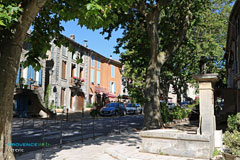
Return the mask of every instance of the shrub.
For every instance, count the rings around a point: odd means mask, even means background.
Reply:
[[[91,104],[87,104],[86,108],[92,108],[94,106]]]
[[[182,108],[178,106],[176,107],[172,110],[171,115],[173,119],[183,119],[188,117],[192,109],[191,108],[193,107],[189,108],[191,107],[187,108]]]
[[[229,116],[227,122],[228,120],[228,127],[229,131],[234,131],[235,130],[240,131],[240,113],[235,114],[237,115],[233,115]]]
[[[100,110],[98,109],[93,109],[90,111],[90,115],[93,117],[98,117],[100,114]]]
[[[172,117],[170,113],[169,112],[168,107],[165,103],[161,103],[161,113],[163,122],[166,123],[172,121]]]
[[[238,115],[233,115],[228,117],[228,131],[225,132],[224,137],[224,142],[227,147],[231,153],[235,155],[240,156],[240,113],[236,114]]]
[[[232,131],[234,132],[227,131],[225,132],[224,137],[224,142],[225,144],[232,154],[239,156],[240,156],[240,132],[236,130]]]

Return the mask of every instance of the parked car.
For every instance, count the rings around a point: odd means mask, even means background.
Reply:
[[[122,103],[109,103],[100,110],[100,115],[103,116],[107,116],[118,115],[122,115],[122,116],[126,114],[126,109]]]
[[[142,114],[142,108],[140,104],[136,104],[135,107],[136,105],[136,113],[141,114]]]
[[[137,108],[135,104],[134,103],[130,103],[126,105],[126,113],[129,114],[133,114],[137,113]]]
[[[168,106],[170,110],[175,108],[175,104],[174,103],[170,103],[169,101]]]

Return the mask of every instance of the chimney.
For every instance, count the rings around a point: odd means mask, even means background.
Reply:
[[[70,39],[75,40],[75,36],[76,35],[72,34],[70,35]]]
[[[88,41],[89,40],[84,40],[84,47],[88,47],[87,43]]]

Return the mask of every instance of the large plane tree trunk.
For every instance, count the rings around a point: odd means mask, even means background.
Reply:
[[[11,135],[12,125],[11,127],[12,122],[13,100],[15,83],[20,59],[22,48],[27,31],[37,14],[40,10],[47,0],[32,0],[22,4],[23,10],[18,23],[14,25],[13,29],[9,30],[5,28],[0,28],[0,36],[1,34],[0,41],[0,160],[13,160],[15,159],[11,146],[8,145],[8,143],[11,143]]]
[[[183,9],[183,13],[181,21],[178,25],[178,30],[175,31],[175,37],[172,37],[172,41],[168,43],[164,44],[160,51],[159,44],[159,35],[160,31],[159,31],[158,27],[160,12],[161,11],[160,6],[167,6],[169,1],[165,1],[161,1],[161,5],[160,2],[156,2],[156,4],[152,4],[151,11],[145,16],[148,27],[148,37],[150,41],[150,53],[151,58],[149,64],[147,68],[146,77],[146,87],[144,93],[145,97],[147,100],[144,106],[144,129],[153,129],[162,128],[163,124],[161,113],[160,98],[161,91],[160,81],[160,77],[161,69],[164,64],[171,55],[179,48],[182,43],[183,39],[184,39],[190,23],[191,13],[189,8],[193,3],[188,2],[182,4]],[[140,11],[142,11],[142,7],[140,7]]]
[[[149,22],[148,27],[148,36],[150,40],[150,47],[151,57],[150,62],[147,68],[146,79],[146,87],[144,93],[147,100],[144,107],[144,129],[154,129],[161,128],[163,124],[162,118],[160,110],[161,110],[160,101],[161,92],[160,91],[160,78],[159,78],[161,70],[162,65],[164,64],[167,59],[167,56],[165,52],[159,52],[159,43],[158,26],[160,10],[157,8],[155,8],[149,17],[148,22]]]

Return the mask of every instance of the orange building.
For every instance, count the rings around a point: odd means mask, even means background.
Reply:
[[[111,58],[107,58],[93,51],[89,58],[89,92],[88,90],[89,95],[88,99],[90,104],[95,103],[93,102],[100,104],[98,105],[103,105],[109,102],[114,101],[118,101],[118,96],[121,95],[121,78],[122,78],[121,74],[121,70],[122,66],[120,62]]]

